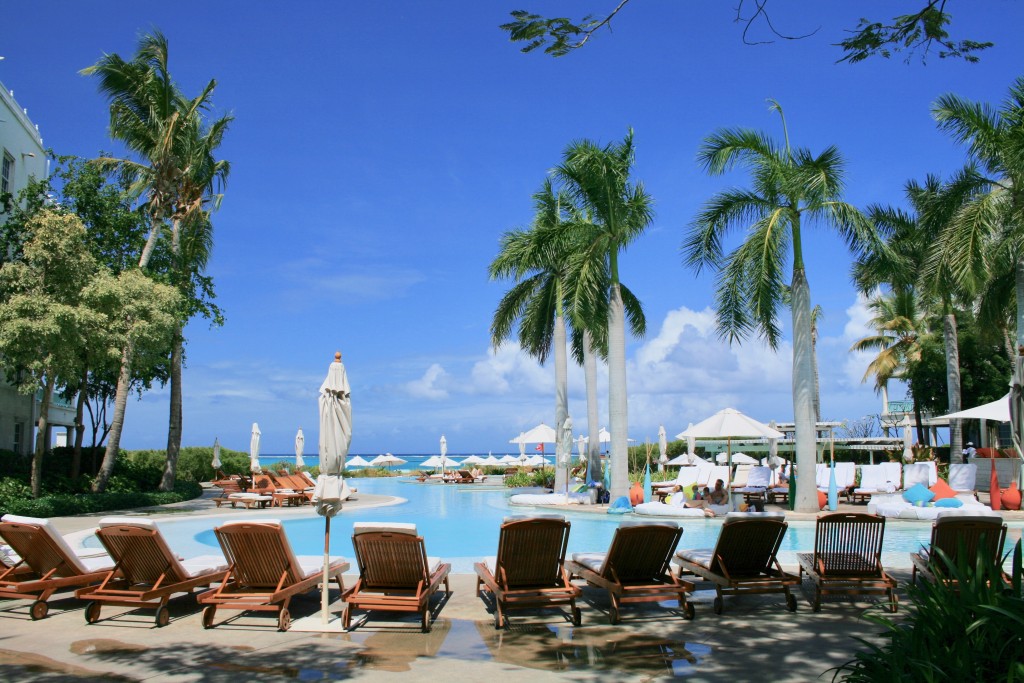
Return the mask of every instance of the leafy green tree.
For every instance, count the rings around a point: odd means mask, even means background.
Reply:
[[[771,100],[771,109],[778,112],[782,120],[785,142],[780,146],[760,132],[744,129],[723,129],[705,138],[697,158],[710,175],[720,175],[739,165],[751,173],[752,189],[727,189],[711,199],[693,222],[682,246],[686,264],[700,272],[709,267],[719,275],[715,296],[719,333],[730,342],[737,342],[756,332],[774,350],[781,337],[777,314],[782,302],[786,260],[792,259],[790,288],[793,338],[793,396],[796,431],[796,463],[800,472],[813,472],[816,459],[810,292],[806,277],[803,253],[803,230],[806,224],[832,227],[855,252],[876,241],[869,222],[854,207],[842,201],[844,163],[838,150],[831,146],[815,157],[807,148],[791,148],[781,105]],[[814,477],[797,477],[796,509],[804,512],[818,510]],[[729,254],[724,251],[724,238],[737,228],[746,230],[746,240]]]
[[[48,413],[55,387],[66,378],[76,378],[80,375],[81,348],[95,340],[94,335],[101,327],[100,317],[83,301],[83,289],[97,273],[97,263],[85,246],[85,228],[75,216],[52,211],[41,211],[28,222],[21,258],[4,264],[0,270],[0,357],[6,367],[6,374],[23,393],[42,392],[37,438],[33,458],[31,483],[33,496],[39,497],[41,490],[42,465],[48,431]]]
[[[927,0],[917,11],[897,16],[885,21],[861,19],[855,29],[848,31],[851,35],[835,44],[842,49],[843,57],[837,61],[855,63],[874,56],[888,58],[905,52],[907,61],[920,52],[923,60],[936,48],[940,58],[959,58],[972,63],[980,60],[976,53],[991,47],[993,43],[967,39],[953,39],[947,30],[953,17],[945,11],[946,0]],[[542,47],[547,54],[559,57],[581,48],[602,28],[611,29],[612,20],[631,0],[619,0],[612,10],[601,16],[589,14],[578,20],[565,17],[546,17],[523,10],[511,11],[512,21],[501,25],[500,29],[508,33],[512,42],[526,43],[520,50],[527,53]],[[743,44],[760,44],[774,40],[755,40],[750,37],[752,28],[762,27],[778,39],[795,40],[809,37],[820,29],[804,35],[788,35],[779,31],[771,19],[767,0],[739,0],[735,10],[735,22],[741,25]]]
[[[628,471],[628,415],[625,346],[626,315],[630,313],[625,304],[619,273],[619,253],[640,236],[652,220],[652,200],[641,182],[632,182],[630,176],[635,157],[633,134],[631,129],[623,141],[602,147],[589,140],[574,141],[563,153],[563,161],[555,170],[555,175],[565,186],[576,205],[590,214],[598,230],[593,239],[577,257],[581,265],[575,272],[574,303],[583,319],[600,319],[600,311],[595,308],[607,304],[607,336],[608,344],[611,495],[617,497],[627,495],[629,486]],[[645,331],[634,315],[631,321],[634,330]]]

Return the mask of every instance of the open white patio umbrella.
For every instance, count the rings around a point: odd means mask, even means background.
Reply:
[[[477,465],[485,463],[485,459],[478,456],[474,454],[464,459],[461,464],[464,465]]]
[[[732,453],[732,464],[757,464],[758,460],[742,452]],[[716,463],[723,464],[728,462],[728,454],[723,452],[718,454],[716,457]]]
[[[666,464],[668,466],[685,466],[691,464],[690,457],[688,453],[684,453],[669,460]]]
[[[372,467],[376,467],[383,466],[383,461],[385,457],[383,454],[379,454],[379,455],[373,458],[369,461],[368,465]]]
[[[903,454],[903,458],[905,462],[909,463],[913,462],[914,456],[912,448],[912,423],[911,423],[909,414],[904,416],[904,420],[899,424],[903,429],[903,439],[904,445]]]
[[[487,458],[481,463],[490,466],[494,466],[502,464],[501,460],[497,458],[490,453]]]
[[[345,467],[346,468],[350,466],[354,467],[358,466],[361,467],[365,467],[370,466],[370,463],[360,456],[357,455],[350,458],[346,458]]]
[[[215,473],[222,465],[220,458],[220,449],[219,438],[215,437],[215,440],[213,448],[213,455],[211,463],[211,467],[214,469]]]
[[[380,457],[380,464],[387,466],[389,468],[395,465],[405,464],[407,461],[390,453],[387,453]]]
[[[325,627],[328,623],[328,592],[330,527],[331,519],[342,507],[344,483],[342,475],[352,436],[351,392],[339,351],[329,368],[327,376],[320,388],[319,403],[320,425],[319,451],[320,473],[314,492],[312,502],[316,505],[317,513],[325,517],[325,529],[323,578],[321,588],[321,601],[322,623]]]
[[[261,432],[257,423],[253,422],[250,445],[250,463],[249,467],[250,471],[253,475],[252,480],[253,487],[255,488],[256,481],[255,475],[260,473],[262,470],[259,460],[259,455]]]
[[[519,464],[519,458],[511,455],[506,455],[497,460],[499,464]],[[525,460],[525,450],[523,450],[520,457]]]
[[[300,468],[306,466],[303,459],[304,445],[304,436],[301,426],[297,432],[295,439],[296,468]]]
[[[727,440],[727,462],[731,474],[732,459],[731,442],[732,438],[783,438],[783,434],[767,425],[757,421],[732,408],[726,408],[679,434],[676,438],[714,438]],[[726,481],[726,490],[729,490],[730,481]],[[726,478],[732,478],[730,473]]]
[[[659,461],[659,471],[663,472],[668,461],[669,460],[667,452],[667,437],[664,425],[660,425],[658,432],[659,454],[660,452]]]

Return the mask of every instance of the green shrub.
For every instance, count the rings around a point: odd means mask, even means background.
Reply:
[[[101,494],[62,494],[47,496],[36,499],[29,497],[17,499],[0,500],[0,515],[8,513],[38,517],[66,516],[154,506],[178,502],[198,497],[202,494],[202,489],[198,484],[191,482],[178,482],[173,492],[142,492],[138,491],[118,492],[109,492]]]
[[[884,627],[882,646],[860,639],[866,649],[856,653],[855,659],[837,669],[833,678],[851,683],[872,683],[883,681],[1024,681],[1024,594],[1022,590],[1022,544],[1018,540],[1013,551],[1012,577],[1007,583],[999,571],[993,571],[991,560],[980,553],[974,566],[966,560],[945,570],[955,582],[921,582],[907,590],[914,607],[903,621],[877,615],[865,617]]]
[[[513,475],[509,475],[505,477],[504,482],[505,487],[512,488],[528,487],[537,485],[532,475],[524,472],[520,472]]]

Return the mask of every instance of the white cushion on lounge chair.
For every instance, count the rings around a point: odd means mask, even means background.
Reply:
[[[295,557],[303,578],[307,578],[321,572],[323,568],[324,559],[322,555],[300,555]],[[330,556],[329,561],[331,566],[344,562],[343,558],[335,556]]]
[[[900,484],[902,480],[902,465],[900,462],[890,461],[879,464],[883,472],[883,480],[886,484],[886,490],[892,485],[892,490],[896,490],[900,488]]]
[[[633,510],[635,514],[660,516],[683,517],[705,517],[704,509],[700,508],[690,508],[682,506],[671,505],[657,502],[638,504]]]
[[[948,484],[954,491],[963,492],[972,492],[976,489],[977,466],[975,463],[954,463],[949,466]]]
[[[281,521],[278,519],[261,519],[243,519],[226,521],[220,526],[231,526],[249,524],[254,524],[281,525]]]
[[[676,551],[676,557],[698,564],[705,567],[709,567],[714,555],[714,548],[701,548],[699,549],[687,549]]]
[[[155,520],[149,518],[145,518],[122,516],[113,516],[109,517],[105,517],[99,520],[98,526],[102,528],[107,527],[128,525],[152,528],[157,528],[157,524]]]
[[[412,535],[416,536],[416,523],[385,522],[355,522],[353,526],[353,534],[376,532],[386,532]]]
[[[12,514],[5,514],[0,521],[5,522],[34,525],[38,525],[64,553],[79,573],[90,573],[112,568],[114,561],[106,554],[84,557],[71,548],[48,519],[23,516]]]
[[[228,567],[227,563],[223,555],[200,555],[181,561],[182,568],[193,578],[207,574],[225,572]]]
[[[746,512],[737,511],[733,512],[728,512],[725,516],[725,522],[727,523],[732,520],[751,518],[765,519],[766,518],[774,518],[785,519],[785,514],[782,512],[771,511],[773,512]]]
[[[607,556],[607,552],[581,552],[572,554],[572,560],[594,572],[600,572]]]
[[[906,465],[903,470],[903,487],[906,491],[916,484],[919,483],[926,487],[930,487],[936,483],[937,479],[936,467],[934,462],[919,462]]]
[[[771,477],[771,468],[766,466],[755,466],[749,472],[746,484],[746,489],[757,488],[764,488],[770,485]]]

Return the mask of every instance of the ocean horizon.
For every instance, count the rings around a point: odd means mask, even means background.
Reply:
[[[414,454],[394,453],[392,454],[407,461],[401,465],[396,465],[388,468],[397,471],[418,470],[424,461],[440,454]],[[261,454],[258,459],[262,465],[269,465],[279,462],[293,463],[297,457],[293,452],[283,454]],[[471,453],[450,453],[445,456],[460,463],[464,459],[475,455],[482,458],[486,458],[487,454]],[[304,465],[309,466],[319,465],[319,455],[313,454],[309,455],[303,455]],[[554,465],[555,457],[553,453],[545,453],[535,452],[526,456],[543,455],[547,465]],[[379,453],[371,454],[350,453],[345,460],[358,456],[368,461],[380,455]],[[518,458],[518,452],[510,452],[506,453],[493,453],[495,459],[510,455]],[[359,468],[364,466],[357,465],[350,467]]]

